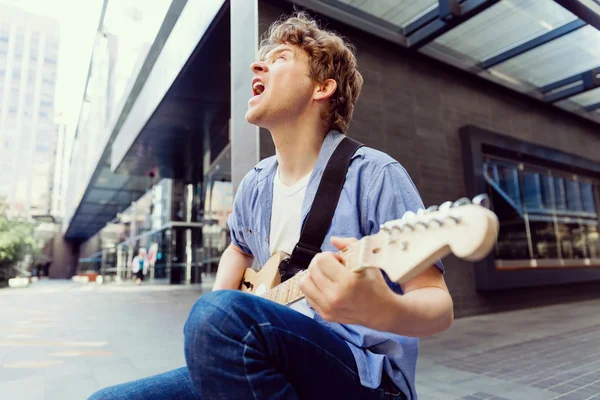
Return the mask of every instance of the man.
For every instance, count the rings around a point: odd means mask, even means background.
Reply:
[[[352,158],[336,211],[321,252],[314,257],[300,284],[307,300],[293,310],[258,297],[238,291],[244,272],[256,260],[262,266],[275,251],[291,252],[298,240],[301,228],[309,211],[327,161],[344,136],[363,82],[351,49],[339,36],[321,29],[304,14],[300,14],[274,24],[261,44],[259,61],[251,64],[253,93],[246,116],[247,121],[270,130],[276,147],[276,156],[263,160],[245,176],[237,192],[229,222],[232,242],[221,257],[213,292],[200,297],[192,309],[184,330],[187,367],[99,392],[93,399],[123,398],[232,399],[379,399],[383,398],[416,399],[415,371],[419,337],[445,331],[453,321],[453,303],[443,279],[441,264],[433,266],[401,287],[388,281],[379,269],[368,269],[359,274],[344,269],[336,253],[358,238],[376,233],[383,222],[399,218],[408,210],[415,211],[423,205],[416,189],[403,167],[384,153],[365,147],[360,148]]]

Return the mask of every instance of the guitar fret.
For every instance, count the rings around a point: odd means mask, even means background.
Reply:
[[[292,288],[292,298],[296,299],[295,298],[299,295],[297,294],[299,278],[296,278],[293,283]]]
[[[288,283],[285,288],[285,303],[283,304],[287,304],[289,302],[290,298],[290,286]]]

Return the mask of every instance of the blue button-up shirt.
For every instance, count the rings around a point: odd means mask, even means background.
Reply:
[[[353,156],[347,172],[345,183],[329,230],[321,247],[322,251],[338,251],[330,242],[330,236],[359,238],[377,233],[384,222],[401,218],[406,211],[416,211],[424,206],[416,188],[403,166],[386,154],[366,146],[359,149]],[[379,387],[384,369],[399,388],[411,398],[416,398],[415,385],[415,373],[418,350],[418,339],[378,331],[357,325],[343,325],[326,321],[315,312],[314,319],[325,325],[347,342],[354,355],[362,385],[371,388]],[[232,242],[242,250],[255,257],[262,267],[270,257],[269,249],[270,223],[272,207],[273,181],[277,167],[277,160],[274,156],[261,161],[244,177],[236,194],[232,213],[228,219]],[[344,135],[332,130],[325,138],[307,187],[302,207],[302,227],[305,222],[327,162]],[[390,286],[397,294],[402,295],[400,285],[388,281]],[[438,261],[437,265],[443,272],[443,265]]]

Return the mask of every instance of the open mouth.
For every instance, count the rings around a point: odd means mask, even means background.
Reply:
[[[261,95],[264,91],[265,87],[263,83],[259,81],[258,81],[254,83],[252,89],[253,87],[253,95],[256,96]]]

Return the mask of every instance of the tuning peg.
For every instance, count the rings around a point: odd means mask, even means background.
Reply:
[[[433,205],[429,207],[426,210],[426,212],[433,212],[438,210],[438,206],[437,205]]]
[[[386,233],[391,235],[392,231],[392,227],[391,229],[387,224],[381,224],[380,226],[380,230],[386,232]]]
[[[435,218],[431,220],[431,222],[435,222],[438,228],[439,227],[443,226],[443,219],[442,219]]]
[[[412,231],[414,231],[415,227],[415,224],[410,223],[406,222],[402,224],[402,228],[408,228]]]
[[[490,207],[490,203],[488,195],[483,193],[478,195],[473,198],[472,203],[478,205],[480,205],[484,207],[489,209]]]
[[[446,201],[439,206],[439,210],[442,211],[446,211],[450,209],[452,207],[453,203],[450,201]]]
[[[471,200],[468,198],[464,197],[457,200],[453,203],[452,207],[458,207],[466,205],[471,204]]]
[[[416,214],[412,211],[409,210],[404,213],[401,219],[401,220],[406,221],[410,219],[411,219],[415,218],[417,214]]]
[[[455,224],[459,224],[461,222],[461,218],[459,217],[454,216],[450,215],[445,218],[452,220]]]

